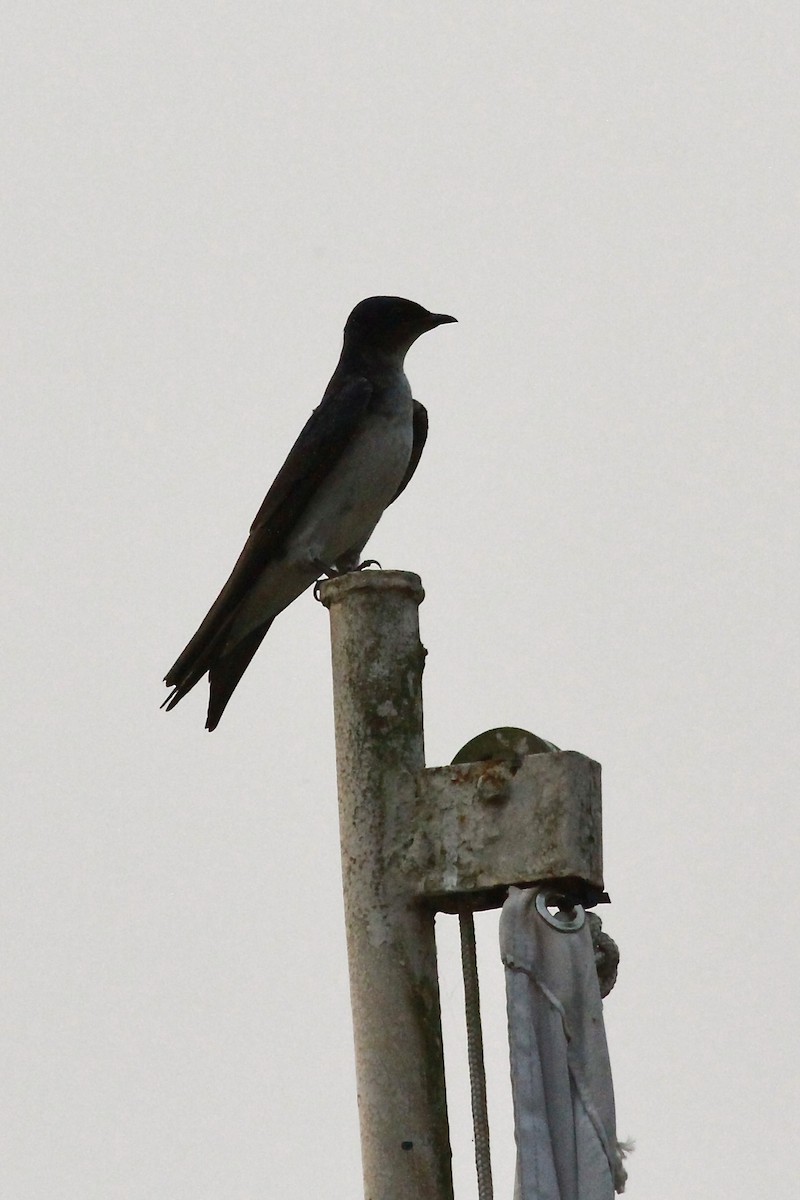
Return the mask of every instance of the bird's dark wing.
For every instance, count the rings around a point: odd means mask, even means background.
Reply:
[[[427,411],[421,403],[413,400],[413,438],[412,451],[406,471],[390,503],[394,502],[404,490],[410,481],[418,465],[428,435],[428,416]]]
[[[168,698],[168,707],[172,706],[202,677],[222,643],[240,602],[254,584],[265,565],[281,551],[296,522],[353,437],[367,410],[373,391],[372,385],[363,377],[355,376],[338,383],[334,376],[321,403],[312,413],[267,494],[251,527],[251,532],[229,578],[194,636],[165,677],[165,683],[181,693]]]
[[[310,416],[268,492],[251,526],[251,532],[268,528],[278,549],[323,480],[330,472],[353,437],[358,425],[366,413],[373,394],[373,386],[366,378],[355,376],[336,386],[332,380],[321,403]]]

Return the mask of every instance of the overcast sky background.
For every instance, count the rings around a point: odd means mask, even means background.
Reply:
[[[798,7],[789,3],[322,3],[83,3],[7,7],[2,52],[5,386],[3,702],[2,965],[3,1070],[0,1193],[9,1200],[239,1200],[280,1195],[352,1200],[361,1183],[339,861],[327,613],[307,595],[277,621],[213,736],[203,732],[206,685],[165,716],[161,680],[225,580],[263,495],[334,368],[347,312],[364,295],[395,292],[459,317],[412,348],[407,373],[430,414],[431,436],[415,480],[367,547],[384,564],[423,576],[427,763],[440,765],[483,728],[515,723],[603,763],[608,930],[622,947],[620,980],[605,1005],[621,1135],[636,1139],[627,1194],[638,1200],[788,1196],[797,1189],[798,1104],[797,798],[798,604]],[[480,921],[497,1195],[511,1196],[513,1153],[495,916]],[[474,1196],[454,927],[444,922],[442,987],[459,1200]]]

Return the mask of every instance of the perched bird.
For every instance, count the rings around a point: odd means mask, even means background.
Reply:
[[[206,729],[215,729],[230,698],[275,617],[323,574],[330,576],[358,569],[362,550],[386,507],[401,494],[417,467],[427,434],[427,412],[413,397],[404,370],[404,356],[419,335],[456,318],[430,312],[410,300],[383,296],[365,299],[354,308],[345,325],[342,355],[318,407],[313,411],[266,496],[231,575],[197,631],[164,679],[173,690],[161,706],[172,709],[207,672],[210,690]]]

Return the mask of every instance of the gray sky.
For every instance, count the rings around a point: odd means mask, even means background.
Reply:
[[[515,723],[603,762],[608,930],[622,946],[621,979],[606,1006],[621,1135],[636,1138],[628,1193],[639,1200],[793,1194],[798,1136],[797,939],[785,923],[797,902],[797,385],[798,7],[787,3],[348,3],[84,3],[11,4],[3,38],[4,327],[6,383],[4,706],[2,889],[3,1106],[0,1193],[11,1200],[240,1200],[275,1195],[358,1196],[360,1169],[339,871],[327,616],[307,595],[277,621],[214,735],[203,732],[205,686],[166,717],[159,682],[223,583],[266,489],[334,367],[346,313],[364,295],[395,292],[460,318],[413,348],[407,371],[431,418],[431,437],[415,480],[367,547],[384,564],[423,576],[427,762],[439,765],[482,728]],[[497,1194],[510,1196],[512,1165],[502,987],[491,916],[481,922]],[[442,984],[459,1197],[474,1196],[452,925],[445,923]]]

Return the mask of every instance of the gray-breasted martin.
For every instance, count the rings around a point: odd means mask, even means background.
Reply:
[[[332,575],[357,569],[363,548],[386,507],[402,493],[416,469],[427,434],[427,412],[413,397],[403,368],[406,352],[421,334],[456,318],[431,312],[411,301],[397,297],[371,297],[357,304],[346,322],[341,357],[319,405],[312,413],[267,494],[232,573],[193,638],[165,677],[166,684],[173,689],[162,707],[173,708],[205,674],[209,673],[210,691],[206,729],[215,729],[233,692],[275,617],[323,574]]]

